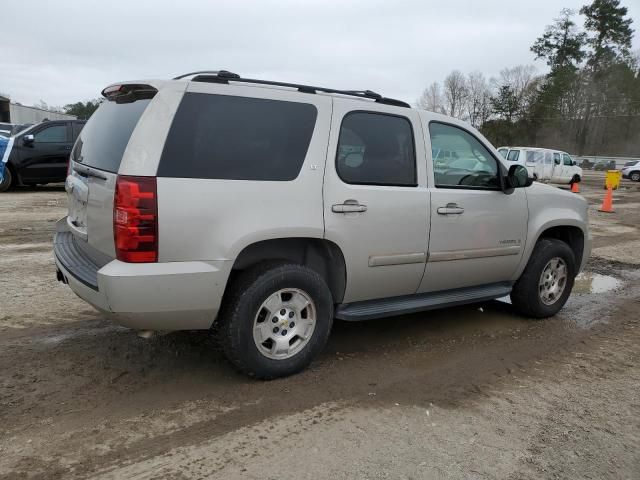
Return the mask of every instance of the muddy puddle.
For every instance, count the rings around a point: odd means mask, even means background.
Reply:
[[[612,276],[605,275],[587,272],[582,272],[576,277],[573,292],[579,294],[595,294],[604,293],[616,290],[622,287],[622,281]]]

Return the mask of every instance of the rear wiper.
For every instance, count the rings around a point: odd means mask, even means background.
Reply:
[[[87,177],[91,177],[98,178],[103,180],[107,180],[107,176],[97,170],[88,167],[78,163],[74,163],[73,170],[78,173]]]

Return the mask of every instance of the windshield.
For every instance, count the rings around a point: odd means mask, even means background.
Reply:
[[[128,103],[118,103],[111,101],[104,101],[92,116],[82,130],[73,149],[72,156],[73,160],[101,170],[117,173],[125,150],[132,133],[142,114],[151,100],[144,99]]]

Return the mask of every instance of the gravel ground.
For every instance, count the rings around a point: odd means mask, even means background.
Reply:
[[[532,322],[516,316],[508,303],[497,302],[354,324],[337,322],[329,344],[320,359],[301,375],[269,382],[256,382],[234,372],[205,333],[185,332],[144,340],[104,319],[55,280],[51,244],[54,222],[65,214],[66,202],[62,188],[27,189],[0,195],[0,478],[345,479],[493,478],[498,479],[561,478],[640,478],[640,285],[639,258],[640,185],[627,182],[614,195],[615,214],[597,212],[603,194],[601,173],[587,174],[580,193],[590,200],[594,250],[587,270],[565,308],[555,318]]]

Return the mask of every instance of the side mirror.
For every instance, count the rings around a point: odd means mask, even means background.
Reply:
[[[574,160],[573,162],[572,160],[572,166],[576,166],[577,164],[578,163]]]
[[[519,165],[512,165],[509,169],[508,174],[506,179],[508,188],[520,188],[527,187],[531,186],[533,182],[533,178],[529,177],[529,173],[526,167]]]
[[[34,135],[30,134],[29,135],[25,135],[23,138],[23,144],[27,146],[30,145],[32,145],[34,142]]]

